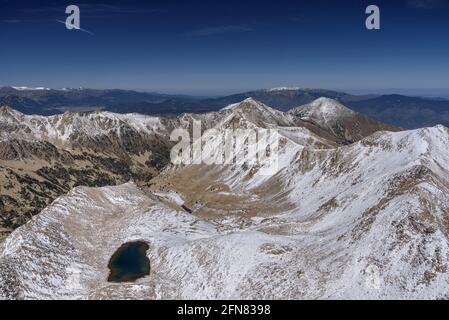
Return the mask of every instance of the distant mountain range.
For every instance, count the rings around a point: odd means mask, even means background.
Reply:
[[[0,90],[0,101],[25,114],[53,115],[61,113],[67,110],[78,111],[95,110],[99,109],[119,113],[140,113],[150,115],[178,115],[184,113],[200,113],[216,111],[230,104],[236,103],[251,97],[281,111],[288,111],[299,106],[310,103],[318,98],[323,97],[334,99],[356,111],[367,115],[379,121],[392,125],[411,129],[431,126],[439,124],[449,126],[449,100],[399,95],[355,95],[329,90],[293,88],[283,88],[254,91],[213,98],[201,98],[183,95],[172,95],[124,90],[99,90],[78,88],[74,89],[69,88],[57,90],[47,88],[3,87]]]

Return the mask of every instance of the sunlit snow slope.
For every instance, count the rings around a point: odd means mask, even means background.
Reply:
[[[340,106],[328,107],[333,101],[322,100],[300,109],[309,113],[283,114],[249,98],[241,103],[208,115],[183,115],[177,121],[185,127],[193,118],[206,120],[206,127],[219,129],[256,127],[263,129],[277,128],[280,133],[279,166],[272,176],[258,175],[261,168],[234,164],[224,166],[204,165],[168,166],[152,180],[150,188],[139,188],[133,183],[112,187],[94,188],[78,187],[61,197],[26,224],[13,232],[0,246],[0,297],[10,299],[97,299],[129,298],[134,299],[364,299],[449,299],[449,165],[449,129],[443,126],[400,132],[374,131],[353,143],[342,143],[332,126],[317,121],[321,116],[336,119],[340,128],[351,114]],[[107,283],[109,258],[123,243],[142,239],[149,244],[150,275],[133,283],[115,284]],[[334,113],[344,112],[344,120]]]

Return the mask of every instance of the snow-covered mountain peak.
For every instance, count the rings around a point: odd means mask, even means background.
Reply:
[[[0,121],[2,117],[3,118],[7,118],[8,119],[12,117],[15,118],[24,114],[21,113],[13,109],[9,106],[7,104],[1,103],[0,104]]]
[[[272,125],[283,126],[294,126],[292,119],[290,115],[274,109],[251,97],[246,99],[239,103],[229,105],[220,111],[227,116],[224,122],[226,123],[230,120],[248,121],[259,127],[266,127],[266,124]],[[229,111],[232,111],[232,118],[229,118]]]
[[[242,103],[250,103],[257,104],[261,104],[261,102],[260,102],[255,99],[251,97],[248,98],[242,101]]]
[[[438,125],[437,126],[406,131],[396,132],[378,132],[361,140],[360,143],[364,145],[375,146],[382,146],[385,150],[404,152],[405,149],[410,154],[414,154],[417,156],[431,153],[433,158],[436,159],[439,154],[446,152],[446,146],[449,145],[449,130],[446,126]]]
[[[258,112],[274,114],[283,114],[283,113],[268,106],[259,101],[258,101],[251,97],[248,98],[238,103],[232,104],[228,106],[221,110],[232,110],[236,112]]]
[[[5,104],[0,102],[0,112],[3,113],[9,111],[11,108],[7,105]]]
[[[301,112],[304,116],[311,115],[319,116],[325,118],[334,117],[338,117],[344,115],[351,115],[356,113],[339,102],[333,99],[321,97],[306,105],[296,109]]]
[[[255,100],[255,99],[251,97],[246,99],[240,103],[237,109],[256,109],[262,111],[277,112],[277,111],[259,101]]]
[[[240,109],[243,107],[245,107],[252,106],[257,108],[259,104],[263,104],[260,102],[251,97],[248,98],[240,102],[231,104],[223,108],[222,110],[235,110]]]
[[[443,125],[439,124],[433,127],[433,128],[442,132],[445,132],[449,134],[449,128]]]
[[[103,111],[85,112],[76,112],[66,111],[65,113],[52,116],[28,115],[23,114],[7,106],[0,107],[0,128],[4,129],[4,132],[0,132],[3,136],[14,137],[24,139],[31,139],[44,140],[53,143],[59,143],[72,142],[76,139],[90,139],[115,134],[128,133],[132,131],[135,136],[141,134],[146,135],[158,132],[163,131],[164,127],[159,118],[136,114],[117,114]]]
[[[52,88],[42,87],[35,87],[17,86],[13,86],[12,88],[18,91],[50,91],[51,89]]]
[[[289,91],[293,91],[300,90],[303,88],[299,87],[276,87],[278,88],[273,88],[266,90],[269,92],[274,92]]]
[[[310,123],[332,133],[335,136],[343,143],[352,143],[370,135],[378,131],[399,131],[402,129],[396,127],[384,124],[359,113],[353,111],[337,101],[332,99],[322,97],[310,103],[291,110],[287,113],[298,119]]]

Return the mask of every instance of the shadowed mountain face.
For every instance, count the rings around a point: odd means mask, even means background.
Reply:
[[[14,231],[0,246],[0,298],[13,299],[340,299],[444,299],[449,296],[449,227],[449,170],[449,129],[443,126],[396,132],[386,131],[387,126],[359,114],[328,98],[321,98],[286,114],[251,98],[209,114],[186,114],[169,119],[105,113],[67,114],[68,123],[61,118],[27,117],[7,108],[2,109],[5,119],[0,122],[5,142],[24,133],[38,141],[51,143],[62,153],[83,147],[75,143],[87,141],[90,149],[101,148],[95,137],[106,137],[122,148],[107,148],[108,154],[113,150],[119,154],[128,143],[121,144],[123,126],[136,142],[140,136],[163,137],[173,128],[188,128],[193,119],[201,120],[205,128],[214,128],[219,133],[229,129],[256,128],[260,130],[275,129],[279,132],[279,164],[271,176],[261,175],[263,165],[251,167],[244,163],[232,163],[225,165],[167,165],[145,185],[130,183],[99,188],[77,187],[60,197],[28,223]],[[140,240],[148,244],[147,258],[151,261],[151,274],[132,283],[108,283],[110,259],[121,245]],[[55,154],[54,149],[43,142],[39,147],[12,148],[18,154]],[[222,142],[217,134],[211,138],[210,145],[219,155]],[[13,162],[0,161],[1,167],[14,171],[13,164],[21,166],[21,159]],[[129,154],[142,156],[136,145]]]
[[[110,90],[78,89],[66,89],[60,90],[44,89],[15,89],[11,87],[2,87],[0,90],[0,101],[21,112],[28,114],[53,115],[61,113],[67,110],[89,110],[108,109],[118,105],[128,105],[152,103],[157,104],[170,99],[179,99],[179,101],[189,101],[194,99],[190,97],[181,95],[168,95],[156,93],[149,93],[126,90]],[[128,113],[126,109],[123,113]],[[130,112],[135,112],[138,110],[134,110]]]
[[[344,102],[352,109],[374,118],[382,122],[393,124],[406,128],[416,128],[432,126],[439,124],[449,126],[449,100],[428,99],[415,97],[410,97],[399,95],[385,95],[365,100],[357,101],[352,101]]]
[[[412,97],[400,95],[364,95],[358,96],[329,90],[309,89],[295,89],[283,88],[267,90],[260,90],[221,97],[204,99],[180,95],[168,95],[121,90],[102,90],[80,89],[50,90],[19,90],[9,87],[2,87],[0,91],[0,101],[26,114],[54,115],[67,110],[76,110],[81,111],[102,109],[118,113],[138,113],[150,115],[169,115],[174,116],[184,113],[200,113],[212,111],[217,111],[230,104],[236,103],[251,97],[280,111],[287,111],[302,105],[310,103],[321,97],[337,100],[353,110],[369,116],[381,122],[399,127],[412,129],[440,124],[449,126],[449,100]]]

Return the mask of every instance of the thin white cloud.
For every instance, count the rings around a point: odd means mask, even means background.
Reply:
[[[209,27],[195,30],[188,33],[189,35],[198,36],[208,36],[213,35],[230,33],[247,32],[253,31],[253,28],[249,27],[250,26],[236,25],[227,25],[223,26]]]
[[[449,8],[449,1],[447,0],[406,0],[406,4],[410,7],[420,9],[426,9],[445,8]]]
[[[77,29],[74,30],[78,30],[89,34],[93,36],[95,36],[95,34],[85,29],[81,28]],[[65,25],[66,24],[65,22],[60,20],[56,20],[56,21]]]
[[[149,8],[144,7],[122,6],[106,4],[98,4],[80,3],[77,4],[84,16],[91,16],[95,17],[100,16],[107,16],[119,14],[132,14],[151,13],[151,12],[155,13],[160,11]],[[48,14],[65,13],[65,6],[49,6],[45,7],[33,7],[23,8],[19,11],[26,14]]]
[[[13,24],[22,22],[22,20],[16,19],[5,19],[7,20],[2,20],[2,22],[7,23]]]

